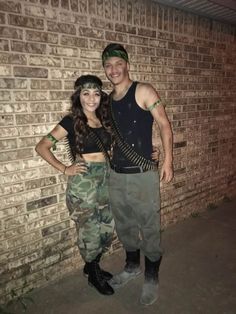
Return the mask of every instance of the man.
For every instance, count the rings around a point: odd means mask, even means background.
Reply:
[[[159,175],[151,160],[152,146],[152,127],[154,119],[159,126],[164,152],[164,161],[160,173],[160,179],[167,183],[171,181],[173,177],[172,156],[172,130],[159,96],[153,87],[149,84],[132,81],[129,76],[129,64],[127,52],[121,44],[112,43],[105,48],[102,55],[103,66],[106,76],[113,86],[113,90],[111,94],[111,104],[113,120],[113,131],[118,130],[122,137],[115,136],[115,145],[113,150],[112,167],[110,178],[110,198],[111,206],[115,220],[117,234],[126,251],[126,264],[123,271],[119,274],[115,275],[111,281],[111,285],[115,288],[122,286],[141,273],[140,264],[140,249],[145,257],[145,277],[140,302],[145,305],[149,305],[155,302],[157,298],[158,278],[158,273],[162,255],[160,244],[160,208],[159,185]]]

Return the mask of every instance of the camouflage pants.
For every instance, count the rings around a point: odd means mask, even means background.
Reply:
[[[95,259],[97,255],[107,250],[111,245],[114,228],[114,222],[108,200],[108,170],[105,162],[87,162],[88,172],[85,174],[81,174],[69,177],[68,180],[66,194],[66,202],[71,218],[75,223],[78,236],[78,245],[82,257],[84,261],[89,262]]]

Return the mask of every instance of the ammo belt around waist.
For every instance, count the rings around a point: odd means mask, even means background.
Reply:
[[[136,166],[122,167],[116,166],[118,165],[111,164],[111,169],[118,173],[131,174],[138,173],[142,173],[148,171],[157,171],[158,169],[158,164],[157,162],[155,166],[153,165],[152,169],[147,169],[143,168],[140,166]]]

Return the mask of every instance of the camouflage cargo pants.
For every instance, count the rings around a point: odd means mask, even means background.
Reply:
[[[71,218],[75,223],[78,236],[78,245],[82,257],[84,261],[89,262],[95,259],[97,255],[107,250],[111,245],[114,228],[114,222],[109,204],[108,189],[108,172],[106,163],[100,162],[87,162],[88,172],[85,174],[81,174],[74,176],[70,176],[68,179],[66,194],[66,202]]]

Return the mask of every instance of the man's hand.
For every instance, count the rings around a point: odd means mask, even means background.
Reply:
[[[169,183],[173,178],[174,174],[173,173],[173,164],[170,162],[164,162],[161,169],[160,176],[160,180],[166,182],[164,183]]]

